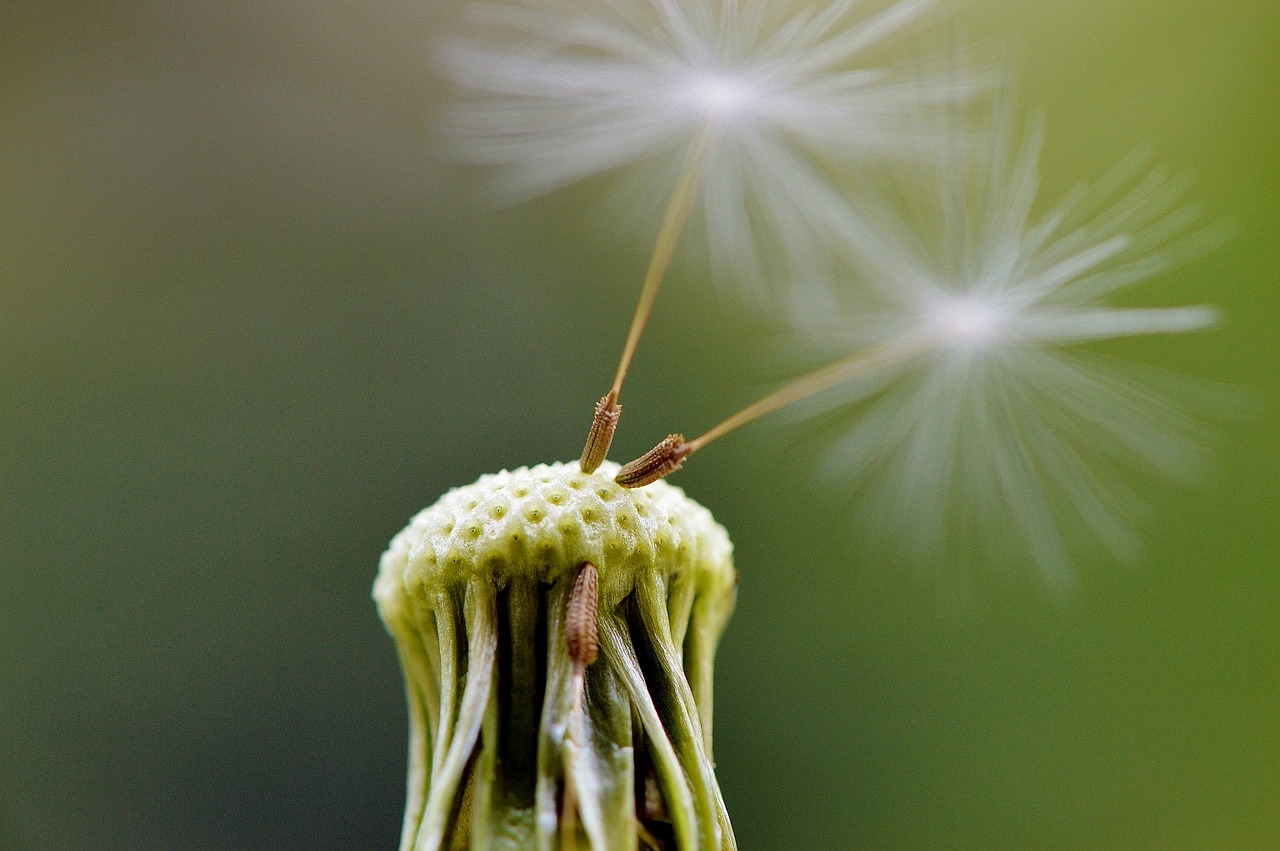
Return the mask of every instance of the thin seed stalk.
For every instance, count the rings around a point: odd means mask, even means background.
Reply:
[[[597,403],[588,437],[580,458],[580,468],[587,473],[593,473],[606,458],[617,427],[622,408],[618,402],[625,379],[676,248],[691,216],[703,178],[705,164],[715,131],[714,126],[708,125],[695,140],[670,198],[654,247],[610,391]]]
[[[713,441],[755,420],[824,391],[899,365],[928,348],[919,338],[905,336],[861,350],[848,357],[827,365],[794,381],[763,397],[722,421],[698,437],[687,441],[679,434],[670,434],[645,454],[622,466],[614,481],[625,488],[639,488],[664,478],[682,468],[687,458]]]

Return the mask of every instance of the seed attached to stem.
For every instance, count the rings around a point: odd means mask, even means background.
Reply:
[[[599,647],[597,618],[598,608],[598,571],[591,562],[584,562],[579,569],[568,599],[565,620],[565,635],[568,654],[577,666],[584,669],[596,660]]]
[[[637,488],[647,485],[667,476],[681,468],[684,460],[694,449],[694,444],[686,443],[682,434],[670,434],[648,452],[623,466],[615,478],[615,482],[625,488]]]
[[[580,459],[580,469],[585,473],[594,473],[606,458],[617,427],[622,408],[617,402],[617,392],[611,391],[596,404],[592,426]]]
[[[662,282],[693,209],[703,181],[707,157],[713,141],[714,127],[708,124],[697,137],[688,155],[682,172],[674,189],[661,225],[610,392],[597,405],[592,426],[581,457],[580,468],[587,473],[594,472],[605,459],[621,412],[621,407],[617,402],[641,336],[650,316]]]
[[[788,384],[741,410],[694,439],[687,441],[679,434],[671,434],[646,454],[624,465],[615,478],[615,482],[626,488],[642,487],[681,469],[686,458],[713,441],[765,415],[843,383],[872,374],[877,370],[892,366],[927,351],[928,347],[910,335],[899,338],[861,350],[846,358],[821,368]]]

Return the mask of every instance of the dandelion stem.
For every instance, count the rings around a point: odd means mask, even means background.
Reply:
[[[671,260],[692,212],[702,181],[706,157],[715,127],[709,123],[695,140],[671,196],[658,234],[610,392],[597,403],[592,426],[580,460],[580,467],[585,472],[594,472],[606,457],[622,408],[617,401],[641,336],[649,318]]]
[[[647,453],[622,467],[615,479],[621,485],[629,488],[640,487],[664,477],[681,468],[684,459],[713,441],[761,417],[821,392],[898,363],[929,348],[922,340],[903,336],[857,351],[852,355],[821,368],[788,384],[742,409],[694,439],[686,441],[679,435],[670,435]]]

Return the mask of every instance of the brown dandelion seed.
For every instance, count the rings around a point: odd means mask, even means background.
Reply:
[[[592,563],[585,561],[579,569],[569,596],[565,619],[565,637],[568,654],[575,663],[584,669],[596,660],[599,648],[597,619],[598,605],[598,571]]]
[[[681,468],[685,458],[696,448],[690,443],[686,443],[682,434],[670,434],[648,452],[623,466],[615,478],[615,482],[625,488],[638,488],[649,484],[667,476]]]
[[[585,473],[593,473],[606,458],[617,427],[622,408],[617,402],[617,391],[611,391],[600,399],[595,408],[593,422],[580,459],[580,469]]]

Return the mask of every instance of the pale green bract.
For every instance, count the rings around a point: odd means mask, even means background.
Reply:
[[[382,618],[397,645],[406,680],[410,730],[408,788],[401,849],[532,848],[635,849],[640,838],[667,835],[681,848],[736,848],[714,772],[711,754],[712,669],[716,644],[732,609],[736,582],[728,535],[707,510],[664,481],[633,491],[615,485],[616,463],[584,475],[575,464],[543,465],[490,475],[450,492],[412,519],[384,553],[373,592]],[[591,562],[599,573],[599,657],[580,681],[565,646],[564,617],[570,589],[582,563]],[[572,787],[572,822],[564,825],[566,784]]]

